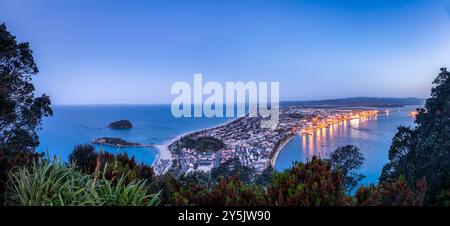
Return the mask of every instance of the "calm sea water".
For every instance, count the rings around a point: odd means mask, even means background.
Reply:
[[[42,130],[39,133],[41,143],[37,150],[41,152],[46,152],[51,156],[60,156],[62,159],[67,160],[75,145],[89,143],[95,138],[104,137],[118,137],[131,142],[136,142],[144,144],[162,144],[176,136],[191,131],[210,127],[227,122],[231,118],[174,118],[171,113],[170,105],[97,105],[93,106],[53,106],[54,116],[49,118],[44,119]],[[157,151],[152,148],[123,148],[119,150],[113,147],[110,147],[105,150],[113,153],[124,152],[134,156],[138,161],[149,164],[153,163],[157,155]],[[115,130],[107,128],[108,123],[122,119],[126,119],[131,121],[134,127],[127,130]]]
[[[294,137],[280,152],[276,161],[275,166],[277,170],[283,170],[291,167],[294,161],[304,162],[309,159],[314,155],[324,158],[329,157],[329,153],[335,150],[340,146],[344,146],[350,144],[360,148],[366,160],[360,172],[367,177],[361,183],[366,184],[378,181],[383,165],[387,162],[388,152],[392,138],[396,132],[397,127],[401,125],[410,126],[414,126],[414,119],[407,114],[416,108],[416,106],[409,106],[407,107],[390,109],[389,113],[382,113],[375,117],[368,119],[356,119],[341,123],[315,132],[311,135],[303,135]]]

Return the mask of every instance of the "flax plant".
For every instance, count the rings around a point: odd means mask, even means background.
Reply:
[[[16,169],[11,173],[7,186],[7,205],[40,206],[145,206],[153,206],[159,204],[159,193],[149,195],[145,180],[134,180],[128,183],[125,182],[126,175],[119,176],[117,180],[113,181],[105,179],[103,174],[99,170],[93,175],[84,174],[78,170],[74,164],[69,165],[58,159],[50,161],[47,157],[29,167]]]

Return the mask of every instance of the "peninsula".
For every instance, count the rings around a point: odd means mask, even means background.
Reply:
[[[252,167],[256,173],[261,173],[269,167],[274,167],[274,163],[277,157],[278,153],[289,140],[296,135],[307,136],[317,130],[324,129],[334,124],[338,124],[344,121],[362,118],[368,118],[375,117],[379,112],[373,109],[361,108],[307,108],[300,106],[294,106],[289,105],[280,107],[280,121],[275,129],[260,128],[260,124],[264,119],[260,117],[242,117],[223,125],[186,134],[174,140],[164,148],[165,152],[170,152],[170,163],[166,160],[164,163],[165,172],[169,170],[176,175],[180,175],[191,172],[198,171],[208,172],[233,158],[238,158],[244,165]],[[155,165],[161,165],[161,163],[156,162]]]
[[[145,144],[135,143],[124,140],[120,138],[110,137],[104,137],[102,138],[97,138],[92,141],[93,144],[97,144],[102,145],[117,147],[150,147],[154,145],[152,144]]]

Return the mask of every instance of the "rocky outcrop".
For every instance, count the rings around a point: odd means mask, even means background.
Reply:
[[[132,123],[130,121],[126,120],[118,120],[120,121],[116,121],[109,124],[108,127],[112,129],[131,129],[132,127]]]

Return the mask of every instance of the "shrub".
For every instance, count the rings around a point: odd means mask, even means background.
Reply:
[[[305,164],[301,163],[296,163],[292,168],[280,173],[275,173],[268,189],[268,193],[271,199],[272,205],[283,206],[317,206],[348,205],[350,204],[350,198],[345,194],[343,176],[341,172],[336,170],[332,170],[330,163],[313,157],[311,161]]]
[[[401,206],[422,205],[426,189],[426,183],[424,179],[420,180],[416,185],[416,191],[413,191],[408,185],[404,178],[400,177],[399,179],[395,180],[389,179],[384,183],[380,183],[376,186],[372,184],[368,186],[362,186],[358,188],[355,195],[356,199],[356,204],[359,205],[396,206]]]
[[[207,206],[261,206],[268,205],[265,192],[261,186],[249,185],[241,181],[239,177],[235,176],[236,177],[223,178],[210,188],[201,184],[191,183],[183,187],[172,195],[170,200],[172,205],[180,205],[184,206],[188,205]]]
[[[8,205],[43,206],[65,205],[76,206],[92,205],[97,206],[105,205],[109,206],[116,205],[155,205],[159,203],[158,194],[148,194],[144,180],[132,181],[125,183],[126,174],[122,176],[115,182],[105,179],[104,175],[98,174],[93,176],[85,174],[80,171],[73,165],[66,165],[59,160],[55,159],[52,164],[47,157],[46,159],[33,163],[31,167],[26,167],[18,168],[11,173],[7,186],[7,192],[6,196]]]
[[[88,174],[93,174],[97,167],[105,170],[104,174],[105,178],[114,181],[125,175],[125,182],[127,183],[133,180],[145,179],[150,184],[154,179],[154,172],[152,168],[144,164],[136,162],[134,156],[130,158],[126,153],[119,153],[115,155],[110,153],[100,151],[99,153],[95,151],[95,147],[89,144],[77,145],[69,157],[70,162],[74,163],[84,172]]]
[[[3,205],[5,200],[6,182],[7,184],[9,173],[13,168],[26,166],[33,162],[37,161],[42,155],[38,153],[26,151],[27,152],[19,152],[9,153],[3,150],[0,150],[0,205]]]
[[[98,154],[95,150],[94,146],[89,144],[79,144],[77,145],[76,145],[73,151],[69,156],[69,161],[71,162],[75,162],[78,167],[85,172],[90,172],[90,173],[94,172],[96,165]]]
[[[403,127],[399,127],[397,132],[393,139],[388,157],[390,161],[384,166],[380,181],[385,181],[390,178],[395,179],[403,175],[410,188],[414,188],[416,182],[425,177],[427,181],[427,191],[425,197],[425,205],[439,205],[446,193],[442,191],[450,190],[450,85],[450,72],[445,68],[441,68],[441,73],[434,79],[430,97],[426,101],[425,107],[417,109],[418,113],[415,120],[416,126],[413,128]]]
[[[239,179],[239,177],[231,177],[233,178],[221,179],[216,186],[214,186],[209,194],[208,201],[208,205],[229,206],[263,206],[269,204],[266,198],[265,191],[261,186],[251,185],[246,184]]]

